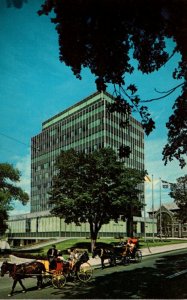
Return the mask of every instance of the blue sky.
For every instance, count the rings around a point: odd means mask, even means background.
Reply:
[[[43,0],[30,0],[24,1],[23,6],[19,9],[12,6],[8,8],[6,0],[0,0],[0,34],[1,38],[0,73],[0,161],[11,163],[20,169],[22,175],[20,184],[24,190],[30,192],[30,138],[41,131],[41,126],[42,122],[96,91],[93,74],[92,76],[88,70],[83,70],[82,75],[83,79],[81,81],[75,78],[69,68],[59,62],[58,55],[58,38],[53,24],[51,24],[49,17],[45,16],[38,17],[37,12]],[[159,177],[174,183],[178,177],[186,175],[187,167],[181,170],[177,162],[173,162],[165,166],[162,160],[162,149],[167,140],[167,133],[165,125],[172,110],[172,104],[179,90],[171,96],[163,101],[152,103],[149,107],[153,117],[156,122],[156,129],[150,136],[145,138],[145,167],[150,175],[154,176],[154,198],[155,206],[159,206]],[[155,88],[161,91],[167,90],[179,83],[172,80],[172,71],[180,57],[179,55],[175,55],[166,66],[159,71],[149,75],[143,75],[139,72],[135,72],[134,74],[126,78],[127,84],[135,83],[139,89],[139,93],[143,99],[147,99],[160,96],[154,90]],[[151,185],[146,183],[146,198],[147,208],[151,207]],[[24,212],[29,212],[29,205],[24,207],[16,203],[13,214]],[[171,201],[168,197],[168,190],[162,190],[162,201],[165,202]],[[172,50],[173,43],[169,40],[168,47]],[[112,92],[110,86],[108,91]],[[76,48],[71,51],[77,51]]]

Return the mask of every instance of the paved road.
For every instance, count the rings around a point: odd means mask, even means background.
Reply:
[[[187,299],[187,288],[186,284],[187,276],[187,258],[186,249],[147,256],[144,257],[142,262],[138,264],[133,263],[128,266],[124,266],[108,267],[103,270],[100,268],[96,267],[92,281],[87,284],[76,283],[70,282],[61,290],[56,289],[49,287],[42,290],[36,290],[36,279],[25,279],[24,283],[28,291],[26,294],[22,294],[19,285],[15,288],[17,293],[11,298],[16,299],[136,299]],[[0,299],[8,299],[7,295],[10,290],[11,279],[7,276],[0,279]],[[180,276],[180,272],[184,271]],[[170,278],[172,274],[174,277]]]

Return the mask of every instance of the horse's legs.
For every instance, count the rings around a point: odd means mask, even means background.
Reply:
[[[21,280],[22,279],[17,278],[15,279],[14,279],[11,292],[8,294],[9,297],[12,296],[17,283],[18,281],[19,283],[23,289],[23,292],[26,292],[26,289]]]
[[[12,296],[14,292],[14,290],[18,281],[17,279],[14,279],[11,291],[8,295],[8,297]]]
[[[37,276],[37,285],[38,289],[41,289],[42,287],[42,275],[38,275],[40,276]]]
[[[14,279],[11,291],[8,295],[9,297],[12,296],[17,283],[18,279]]]
[[[112,255],[111,259],[111,263],[115,266],[116,266],[116,259],[115,255]]]
[[[26,289],[24,285],[23,284],[21,279],[18,279],[19,284],[20,284],[23,289],[22,293],[23,292],[26,292]]]
[[[103,270],[105,267],[104,262],[104,258],[102,256],[101,259],[101,263]]]

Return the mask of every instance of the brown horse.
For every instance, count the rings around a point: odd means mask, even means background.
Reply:
[[[45,265],[40,262],[34,261],[36,262],[27,263],[23,263],[18,265],[10,263],[9,263],[6,261],[2,263],[1,270],[1,276],[3,276],[7,273],[9,273],[9,276],[13,278],[13,283],[11,291],[8,295],[8,296],[12,296],[17,283],[18,281],[19,283],[23,289],[23,292],[26,292],[26,289],[22,282],[22,279],[31,277],[36,276],[37,278],[37,287],[40,288],[42,287],[42,272],[46,272]]]

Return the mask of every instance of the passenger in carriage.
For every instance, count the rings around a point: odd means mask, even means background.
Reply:
[[[77,249],[72,249],[74,250],[68,249],[69,257],[69,262],[71,270],[73,270],[76,263],[79,257],[79,253]]]
[[[57,263],[59,262],[64,263],[68,263],[69,265],[70,259],[68,258],[64,258],[62,255],[62,251],[60,250],[58,250]],[[69,254],[69,250],[72,251],[69,249],[68,248],[68,252]]]
[[[133,254],[137,248],[138,246],[138,242],[139,244],[138,238],[128,238],[127,243],[127,245],[131,254]]]
[[[57,250],[57,260],[63,261],[67,261],[66,260],[62,255],[62,251],[61,250]]]

